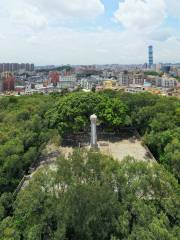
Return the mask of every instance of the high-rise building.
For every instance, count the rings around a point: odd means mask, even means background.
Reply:
[[[149,46],[148,48],[149,60],[149,68],[152,68],[153,64],[153,46]]]
[[[30,64],[30,71],[34,71],[35,67],[34,64]]]
[[[16,63],[0,63],[0,73],[7,72],[17,72],[21,70],[23,70],[29,72],[34,71],[34,64],[26,63],[27,64],[23,63],[22,64]]]

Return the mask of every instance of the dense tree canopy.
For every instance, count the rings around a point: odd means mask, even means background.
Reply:
[[[162,167],[156,163],[152,164],[144,162],[139,162],[129,157],[121,163],[119,163],[110,158],[97,153],[89,152],[82,152],[77,150],[67,159],[62,156],[59,158],[56,172],[47,168],[40,170],[25,189],[20,192],[14,205],[14,216],[6,219],[2,222],[0,230],[0,239],[24,239],[28,240],[55,239],[74,239],[81,240],[125,239],[157,239],[178,240],[180,232],[179,223],[180,218],[178,206],[178,185],[175,179]]]
[[[110,91],[105,91],[100,93],[64,92],[60,94],[26,96],[22,97],[0,97],[0,240],[69,239],[109,239],[114,240],[127,239],[131,240],[140,239],[150,240],[161,239],[167,240],[180,238],[179,220],[179,210],[178,205],[180,201],[178,194],[180,179],[180,103],[178,98],[157,96],[148,93],[132,94]],[[90,123],[89,116],[97,113],[99,123],[107,130],[116,131],[123,126],[134,126],[142,136],[144,143],[149,147],[159,164],[149,164],[128,159],[120,164],[113,160],[99,154],[75,152],[68,160],[61,156],[58,162],[57,172],[46,169],[40,171],[25,190],[20,192],[15,202],[12,194],[23,176],[27,173],[32,163],[38,159],[46,144],[50,141],[58,144],[64,134],[88,130]]]
[[[0,220],[3,216],[2,212],[6,217],[8,210],[1,200],[1,198],[4,199],[4,194],[9,193],[14,191],[23,176],[28,170],[31,164],[37,160],[39,156],[44,145],[57,134],[53,131],[47,128],[46,123],[44,116],[45,113],[52,103],[49,101],[49,97],[39,95],[35,95],[32,97],[22,97],[18,98],[14,97],[8,97],[0,98],[0,210]]]

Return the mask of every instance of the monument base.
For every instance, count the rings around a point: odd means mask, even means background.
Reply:
[[[90,149],[96,149],[96,151],[99,147],[98,144],[91,144],[90,147]]]

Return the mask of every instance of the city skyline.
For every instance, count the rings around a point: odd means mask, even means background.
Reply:
[[[177,0],[126,0],[122,1],[118,0],[88,0],[85,4],[85,0],[53,0],[50,2],[46,0],[1,0],[0,5],[0,25],[1,29],[0,36],[1,53],[0,58],[0,62],[33,62],[37,65],[60,64],[111,64],[115,63],[124,64],[138,64],[147,62],[147,47],[153,44],[154,52],[154,62],[170,62],[175,63],[180,61],[180,16],[177,15],[180,10],[180,2]]]

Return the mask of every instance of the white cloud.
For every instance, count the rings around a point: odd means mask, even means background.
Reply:
[[[180,18],[180,0],[165,0],[165,2],[167,6],[167,10],[169,15],[179,18]]]
[[[52,1],[46,0],[27,0],[28,2],[37,6],[38,6],[41,11],[49,15],[49,14],[55,14],[54,18],[55,17],[66,17],[64,18],[71,17],[78,17],[76,18],[83,17],[94,17],[104,12],[104,6],[101,1],[102,0],[50,0]],[[52,15],[50,16],[53,17]]]
[[[46,17],[42,14],[36,6],[30,4],[26,1],[20,0],[1,0],[0,3],[0,10],[1,8],[0,17],[0,23],[1,31],[6,30],[10,31],[10,28],[16,28],[17,30],[20,28],[25,28],[22,31],[30,29],[33,30],[38,31],[46,26],[48,22],[47,21]]]
[[[19,1],[12,1],[14,2],[10,3],[7,10],[11,21],[13,21],[11,22],[17,26],[19,26],[17,25],[28,27],[35,30],[39,30],[47,25],[47,20],[45,16],[43,16],[37,7],[29,4],[27,2]]]
[[[163,29],[156,29],[155,31],[151,32],[148,34],[147,33],[147,37],[151,40],[158,41],[162,41],[162,42],[167,40],[172,37],[172,33],[170,29],[165,29],[161,28]]]
[[[46,0],[0,0],[0,21],[2,21],[3,17],[6,21],[6,25],[8,21],[9,21],[17,27],[22,27],[29,28],[36,31],[54,23],[55,22],[61,24],[63,20],[71,20],[78,19],[82,21],[82,18],[94,18],[100,14],[104,13],[104,6],[100,0],[90,0],[86,1],[82,0],[50,0],[52,1]]]
[[[115,12],[115,16],[116,20],[120,22],[125,28],[138,30],[145,31],[151,31],[160,26],[166,16],[166,6],[164,0],[126,0],[124,1],[119,3],[119,7],[117,11]]]

